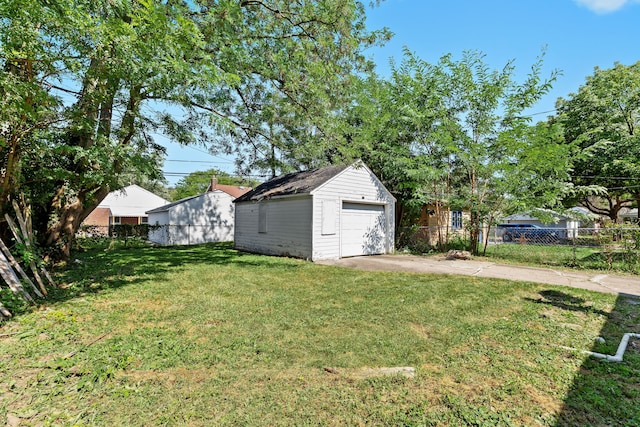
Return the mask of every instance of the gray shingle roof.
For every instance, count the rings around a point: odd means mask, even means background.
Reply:
[[[315,189],[337,175],[348,167],[347,165],[332,165],[316,169],[286,174],[272,179],[258,186],[253,190],[234,200],[234,202],[255,201],[280,196],[303,194],[308,194]]]
[[[181,199],[177,201],[159,207],[145,212],[148,214],[151,213],[156,213],[168,211],[171,208],[175,206],[196,198],[202,196],[202,194],[193,196]]]

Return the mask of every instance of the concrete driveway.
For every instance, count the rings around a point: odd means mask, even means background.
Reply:
[[[426,257],[410,255],[379,255],[347,258],[337,260],[317,261],[318,264],[329,265],[373,271],[397,271],[419,273],[442,274],[450,274],[523,281],[566,286],[600,292],[640,297],[640,277],[555,269],[511,265],[475,260],[448,260],[443,256],[430,256]]]

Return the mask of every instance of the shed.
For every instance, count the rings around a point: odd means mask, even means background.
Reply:
[[[236,211],[234,241],[235,249],[264,254],[289,256],[312,260],[335,259],[343,257],[389,253],[394,250],[394,225],[395,199],[379,180],[363,162],[359,161],[351,165],[335,165],[281,176],[264,183],[235,200]]]
[[[218,242],[232,241],[234,232],[234,208],[233,199],[251,190],[250,186],[246,187],[218,184],[214,178],[206,193],[190,197],[147,211],[150,227],[148,240],[154,243],[162,245],[185,245]]]

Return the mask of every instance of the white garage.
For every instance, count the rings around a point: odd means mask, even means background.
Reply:
[[[264,183],[245,195],[236,199],[234,244],[237,249],[250,252],[290,256],[313,260],[334,259],[343,257],[391,253],[394,248],[395,199],[362,161],[351,165],[332,166],[285,175]]]
[[[225,242],[233,240],[234,230],[234,208],[233,199],[251,190],[247,187],[218,184],[214,177],[211,184],[205,193],[187,198],[147,211],[149,226],[149,241],[161,245],[191,245],[212,242]]]

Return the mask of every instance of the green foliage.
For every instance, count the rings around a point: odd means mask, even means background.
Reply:
[[[181,179],[177,182],[173,190],[173,199],[176,200],[204,193],[211,184],[211,181],[214,176],[219,184],[253,187],[257,186],[258,182],[254,180],[236,176],[214,169],[204,171],[196,171]]]
[[[570,95],[568,99],[558,99],[557,104],[558,116],[556,120],[564,125],[566,141],[577,144],[581,154],[576,160],[573,175],[573,183],[592,190],[590,192],[578,194],[574,197],[595,213],[608,216],[611,220],[616,221],[619,210],[624,207],[635,206],[640,198],[640,188],[637,183],[640,178],[640,141],[637,128],[640,124],[640,62],[629,66],[616,63],[613,68],[604,70],[597,67],[576,93]],[[595,193],[599,189],[607,190]]]
[[[465,52],[460,60],[454,60],[451,55],[443,56],[437,64],[427,63],[406,50],[401,65],[392,64],[392,75],[388,82],[372,76],[361,82],[361,97],[350,111],[353,130],[350,136],[364,152],[363,158],[397,197],[403,210],[413,212],[427,204],[443,209],[462,210],[471,213],[467,226],[471,235],[472,251],[476,253],[481,223],[490,223],[496,215],[543,207],[561,207],[560,202],[571,189],[568,174],[571,163],[571,146],[564,144],[559,126],[542,123],[532,126],[523,111],[533,106],[549,90],[558,73],[553,71],[548,79],[542,80],[542,57],[531,68],[531,72],[522,83],[514,80],[515,67],[508,62],[502,70],[492,70],[485,64],[483,55],[478,52]]]
[[[388,37],[387,31],[371,32],[364,25],[364,6],[357,0],[301,1],[157,1],[20,0],[0,5],[0,94],[4,98],[0,119],[0,166],[8,172],[0,183],[0,209],[12,195],[25,192],[34,203],[34,221],[45,244],[52,246],[63,245],[68,256],[70,237],[82,220],[109,191],[144,179],[159,180],[163,148],[153,141],[152,132],[161,132],[182,144],[202,143],[227,154],[237,154],[241,168],[276,171],[328,162],[324,152],[338,141],[340,124],[334,113],[342,106],[354,73],[371,66],[361,50]]]

